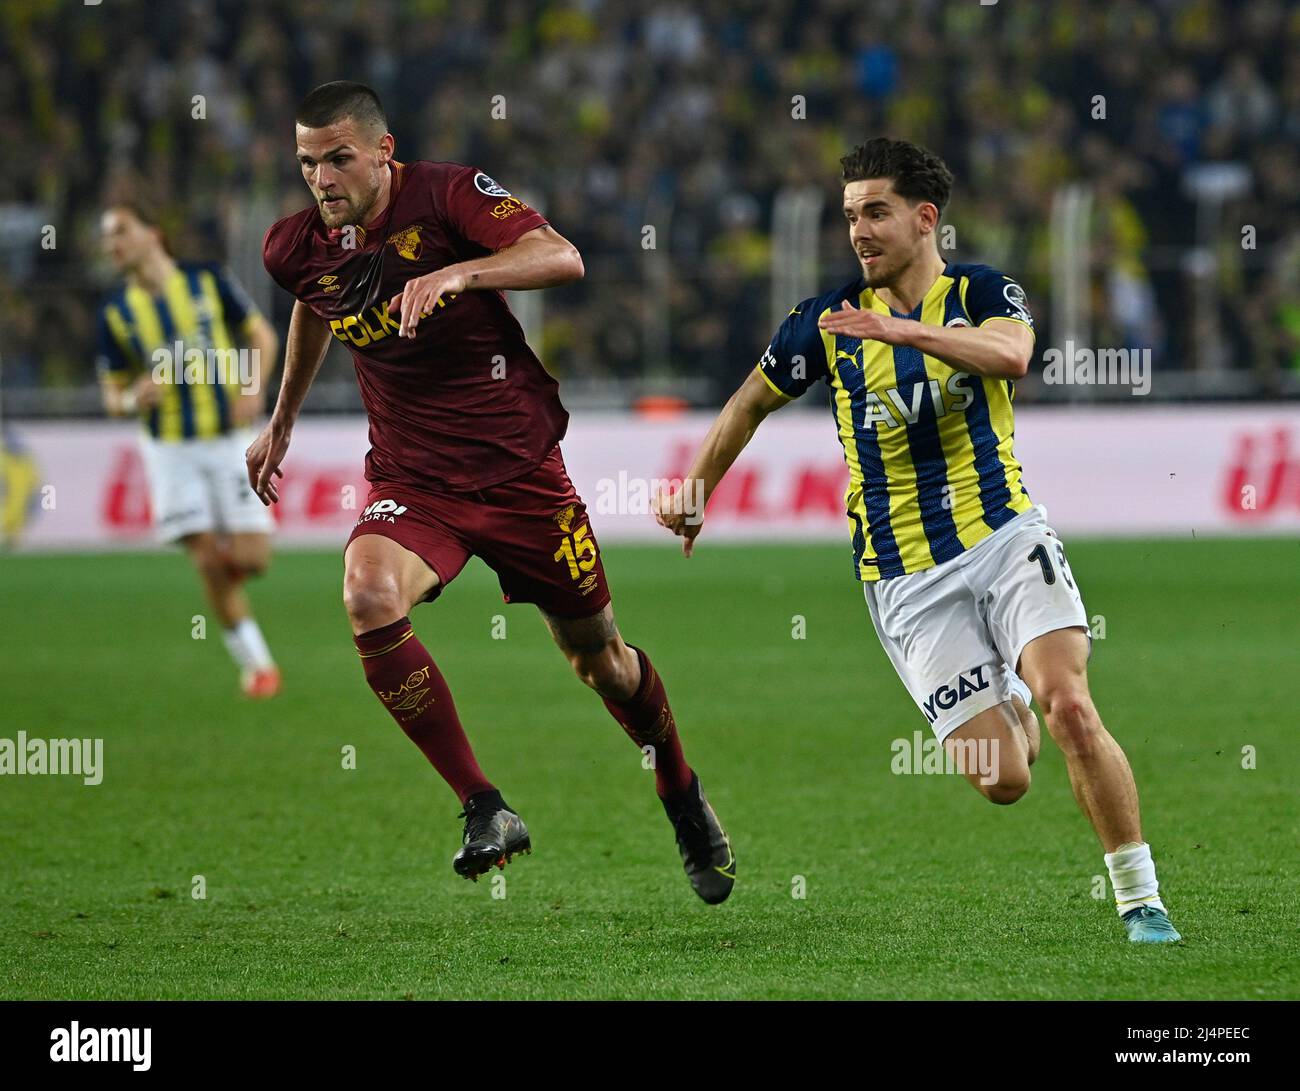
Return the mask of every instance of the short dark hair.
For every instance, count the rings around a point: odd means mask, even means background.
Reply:
[[[907,141],[877,137],[855,147],[852,152],[841,158],[843,184],[869,179],[889,178],[893,184],[894,191],[914,204],[919,201],[931,202],[942,212],[951,194],[953,175],[941,158],[929,150]]]
[[[358,82],[341,80],[322,84],[310,92],[299,105],[295,114],[295,122],[309,128],[323,128],[348,117],[359,126],[381,134],[388,132],[388,122],[378,95],[371,87]]]

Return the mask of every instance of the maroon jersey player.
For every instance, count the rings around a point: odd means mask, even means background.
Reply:
[[[527,829],[477,764],[440,671],[413,631],[407,614],[416,603],[432,601],[475,554],[497,573],[506,601],[535,603],[579,678],[600,695],[611,714],[640,748],[653,748],[656,789],[672,822],[687,875],[703,900],[720,903],[733,888],[735,861],[729,842],[685,758],[662,682],[644,651],[625,643],[615,623],[599,549],[583,504],[567,475],[560,449],[568,420],[555,383],[532,352],[501,291],[539,289],[581,278],[582,258],[544,219],[481,171],[454,163],[398,162],[378,96],[364,85],[341,81],[314,89],[296,112],[297,157],[315,204],[269,228],[263,245],[266,270],[294,298],[281,391],[271,420],[246,453],[250,482],[266,504],[274,501],[294,422],[332,337],[350,350],[370,425],[367,503],[345,547],[344,600],[368,684],[461,800],[466,824],[454,869],[471,879],[532,846]]]

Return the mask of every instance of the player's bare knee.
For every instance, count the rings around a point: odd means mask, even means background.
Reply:
[[[992,760],[981,760],[974,768],[968,765],[965,771],[967,776],[982,794],[993,803],[1000,805],[1009,805],[1021,799],[1029,789],[1031,777],[1027,755],[1019,745],[1004,745],[993,748],[987,756]]]
[[[201,576],[210,583],[219,582],[224,579],[226,572],[225,567],[212,551],[198,550],[193,553],[193,561]]]
[[[1016,802],[1026,794],[1030,787],[1031,775],[1027,753],[1017,746],[1009,747],[1003,746],[995,753],[991,771],[987,771],[982,779],[988,782],[981,785],[987,798],[997,805],[1009,805]]]
[[[235,562],[240,571],[247,577],[260,577],[266,574],[270,566],[270,550],[267,546],[243,551],[236,554]]]
[[[401,601],[396,579],[384,573],[350,571],[346,574],[344,582],[344,605],[355,632],[363,632],[389,624],[404,615],[406,610]]]
[[[594,690],[599,690],[606,673],[599,653],[575,652],[570,655],[570,662],[577,677],[585,685]]]
[[[219,584],[228,580],[228,571],[225,559],[219,549],[208,543],[199,543],[190,547],[190,553],[193,563],[203,579],[210,584]]]
[[[1086,688],[1067,687],[1040,700],[1051,736],[1065,753],[1085,756],[1101,743],[1103,732],[1102,725]]]
[[[572,652],[569,657],[575,673],[584,684],[604,697],[616,700],[627,699],[635,688],[635,679],[630,678],[620,655],[618,642],[611,640],[598,650],[581,650]]]
[[[264,576],[269,568],[269,558],[265,557],[251,556],[253,557],[239,557],[234,561],[233,566],[240,576],[247,578],[256,578]]]
[[[1030,783],[1030,775],[1027,766],[1021,776],[1000,777],[995,783],[980,786],[980,790],[990,802],[999,805],[1009,805],[1015,803],[1025,795],[1029,789]]]

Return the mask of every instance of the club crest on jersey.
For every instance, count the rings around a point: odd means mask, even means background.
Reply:
[[[422,243],[420,239],[420,229],[418,225],[412,225],[388,237],[387,243],[393,245],[397,253],[406,260],[413,261],[417,260],[422,250]]]
[[[936,721],[939,710],[946,711],[976,693],[988,689],[989,681],[984,675],[986,666],[981,666],[960,672],[955,678],[955,687],[945,684],[939,687],[923,704],[923,711],[928,721],[932,724]]]
[[[572,524],[575,517],[576,509],[575,505],[568,505],[552,516],[553,520],[558,524],[562,532],[566,534],[571,533]]]
[[[479,171],[474,178],[475,188],[485,195],[495,197],[508,197],[512,196],[508,190],[501,186],[489,176]]]
[[[338,276],[330,274],[319,278],[317,282],[322,288],[323,292],[327,294],[336,292],[341,290],[342,286],[339,282]]]

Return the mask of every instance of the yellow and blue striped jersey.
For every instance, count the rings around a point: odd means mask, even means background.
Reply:
[[[819,380],[826,382],[850,477],[845,499],[857,578],[868,582],[919,571],[952,559],[1031,506],[1013,450],[1013,382],[957,370],[917,349],[827,333],[817,326],[821,315],[849,299],[859,308],[942,326],[978,326],[998,320],[1018,321],[1034,329],[1022,287],[1003,274],[985,265],[949,263],[916,309],[906,316],[893,311],[861,280],[798,304],[781,326],[757,368],[769,385],[785,398],[798,397]]]
[[[157,297],[137,284],[125,284],[106,299],[100,313],[96,366],[100,375],[124,384],[155,368],[159,349],[177,357],[176,342],[182,344],[176,370],[185,381],[161,383],[161,404],[141,411],[142,419],[153,438],[169,441],[222,436],[230,429],[229,405],[239,388],[238,368],[226,368],[224,375],[206,368],[182,371],[186,354],[197,349],[208,359],[225,355],[233,359],[240,346],[237,339],[259,312],[240,286],[217,264],[179,264]],[[207,381],[219,376],[224,382]]]

